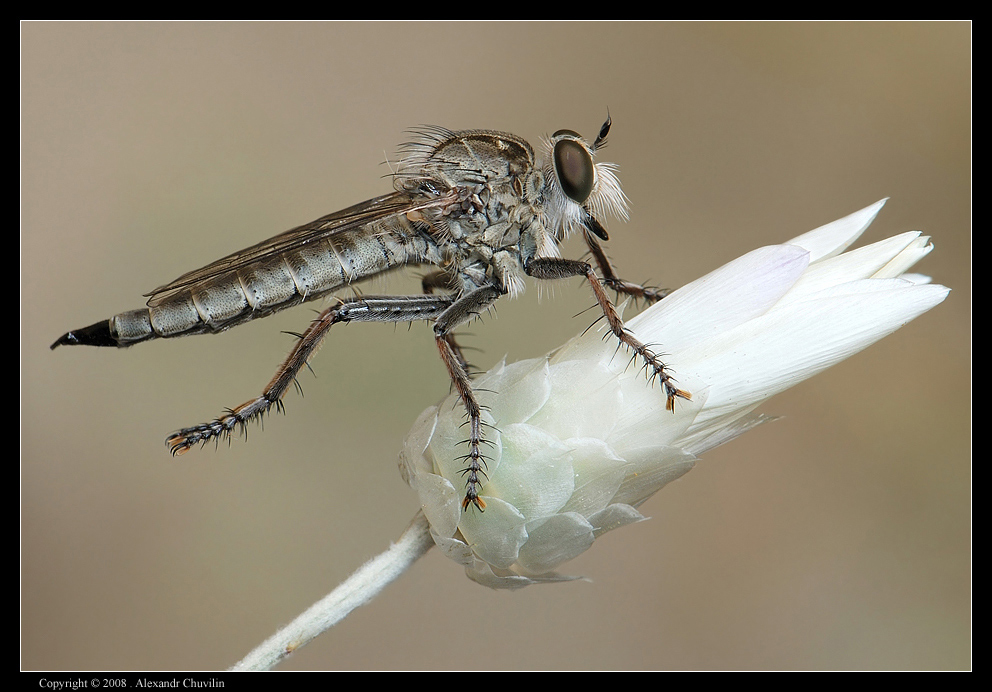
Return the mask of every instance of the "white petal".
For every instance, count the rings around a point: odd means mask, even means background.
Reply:
[[[813,263],[839,254],[856,241],[872,222],[886,202],[886,198],[848,216],[825,225],[791,240],[786,244],[799,246],[808,250],[810,254],[810,262]]]
[[[923,285],[932,283],[932,277],[926,275],[915,273],[907,273],[897,276],[901,279],[917,285]]]
[[[555,515],[531,532],[528,541],[520,550],[518,565],[531,574],[544,574],[554,569],[563,563],[572,559],[591,547],[594,540],[593,526],[580,514],[572,512]]]
[[[437,422],[437,406],[432,406],[421,413],[404,442],[399,461],[401,474],[405,481],[409,484],[414,477],[421,472],[429,473],[433,471],[432,465],[428,462],[424,454],[433,435]]]
[[[433,473],[418,473],[414,478],[412,485],[418,494],[422,509],[433,531],[442,536],[451,537],[456,533],[461,513],[461,497],[449,480]]]
[[[532,415],[543,407],[548,398],[551,384],[547,376],[548,364],[546,359],[532,359],[498,367],[482,376],[474,384],[481,404],[488,408],[497,425],[502,421],[527,422]]]
[[[764,313],[787,293],[807,268],[809,259],[807,251],[793,244],[760,248],[683,287],[628,322],[628,327],[645,342],[659,344],[668,353],[680,350],[732,328]]]
[[[589,517],[589,522],[594,528],[595,537],[597,538],[605,533],[624,526],[646,520],[644,516],[633,507],[627,504],[615,503],[610,505],[603,510]]]
[[[909,232],[812,264],[793,288],[776,307],[805,298],[823,289],[839,284],[875,276],[909,248],[914,247],[920,236],[920,232]],[[900,264],[904,265],[910,256],[920,258],[914,253],[910,253]]]
[[[948,290],[941,286],[917,286],[898,279],[852,282],[809,299],[784,306],[695,348],[691,351],[673,355],[673,362],[707,382],[710,387],[707,407],[697,420],[707,421],[739,408],[751,406],[805,379],[858,352],[939,303],[946,297]]]
[[[666,485],[688,472],[695,464],[695,457],[684,450],[673,447],[649,447],[637,450],[632,450],[625,456],[630,466],[628,475],[614,499],[615,503],[626,504],[636,507]]]
[[[674,412],[666,409],[665,396],[660,386],[645,386],[646,376],[634,365],[621,372],[619,379],[623,396],[622,417],[606,441],[619,456],[627,459],[627,450],[645,447],[674,445],[690,427],[697,416],[705,408],[708,397],[708,385],[690,371],[673,366],[672,372],[679,386],[692,393],[691,400],[677,400]]]
[[[466,573],[469,578],[484,586],[495,589],[517,589],[525,586],[542,583],[550,583],[579,580],[583,577],[560,575],[554,573],[537,576],[524,576],[503,570],[497,570],[478,560],[472,568],[466,568]]]
[[[549,380],[554,394],[541,409],[532,416],[528,422],[545,430],[561,439],[573,437],[597,437],[604,439],[615,426],[621,399],[620,387],[615,374],[603,365],[586,361],[571,361],[552,364],[549,369]]]
[[[433,532],[432,526],[432,534],[435,544],[446,557],[468,567],[479,561],[478,559],[467,544],[463,541],[455,538],[440,536]]]
[[[492,566],[508,569],[516,562],[520,548],[527,540],[526,519],[516,508],[501,499],[487,496],[485,513],[472,510],[463,512],[460,524],[461,533],[478,557]]]
[[[884,267],[874,274],[872,278],[906,278],[904,272],[913,266],[920,260],[931,252],[934,248],[928,236],[920,236],[916,240]],[[921,283],[929,283],[929,276],[927,280]]]
[[[698,425],[694,427],[692,433],[685,435],[683,439],[684,449],[691,454],[698,456],[703,454],[707,451],[732,440],[759,425],[777,420],[777,416],[752,413],[757,405],[730,413],[721,418],[710,418],[706,425]]]
[[[501,436],[505,442],[497,473],[490,472],[488,481],[483,481],[485,498],[494,495],[512,504],[515,509],[529,518],[549,515],[559,510],[570,498],[574,489],[574,475],[568,447],[555,436],[530,424],[513,424],[502,427]],[[489,515],[488,508],[485,513],[488,521]]]
[[[591,438],[574,438],[566,441],[570,448],[569,454],[574,474],[574,490],[572,495],[561,508],[561,512],[575,512],[587,517],[605,508],[613,499],[627,473],[627,463],[615,454],[603,440]]]

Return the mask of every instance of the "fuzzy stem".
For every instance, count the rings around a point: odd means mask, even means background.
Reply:
[[[390,583],[402,574],[434,545],[426,519],[419,511],[399,540],[378,556],[367,562],[330,593],[260,645],[230,670],[235,671],[262,671],[271,669],[295,651],[343,619],[355,609],[369,602]]]

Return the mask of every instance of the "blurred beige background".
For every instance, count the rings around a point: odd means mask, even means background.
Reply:
[[[171,430],[210,419],[260,391],[293,342],[282,330],[303,330],[313,314],[307,306],[217,336],[155,342],[130,349],[47,349],[60,334],[143,304],[142,293],[217,258],[313,218],[390,190],[383,162],[418,124],[507,130],[531,140],[563,127],[594,135],[609,110],[615,124],[604,159],[616,162],[633,209],[629,224],[611,223],[609,252],[625,277],[677,287],[756,247],[782,241],[889,196],[890,201],[861,243],[917,228],[933,235],[936,251],[917,268],[954,289],[944,304],[857,357],[769,402],[763,410],[785,417],[713,452],[642,508],[653,520],[608,535],[568,568],[592,580],[495,593],[466,580],[461,569],[434,550],[376,600],[290,659],[283,669],[941,669],[970,667],[971,612],[971,28],[969,24],[365,23],[340,24],[30,23],[21,24],[21,666],[30,669],[219,669],[232,664],[400,534],[418,505],[395,468],[402,438],[420,411],[448,392],[429,328],[353,325],[336,328],[302,380],[306,396],[287,395],[288,416],[272,416],[242,440],[172,460],[162,443]],[[477,365],[538,356],[587,326],[588,288],[574,279],[500,305],[498,318],[469,329]],[[374,290],[416,291],[417,272]]]

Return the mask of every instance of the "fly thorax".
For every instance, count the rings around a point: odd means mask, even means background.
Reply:
[[[467,254],[466,264],[485,266],[491,263],[494,252],[494,249],[484,244],[475,244]]]
[[[460,218],[449,217],[442,220],[442,224],[446,230],[446,235],[457,241],[461,241],[476,234],[476,225],[470,222],[466,224],[466,219]]]
[[[458,281],[460,285],[460,291],[463,295],[483,286],[488,285],[491,283],[487,275],[488,264],[473,263],[462,267],[458,275]]]
[[[520,239],[519,227],[515,224],[506,221],[489,225],[481,235],[481,242],[491,248],[496,249],[516,245]]]

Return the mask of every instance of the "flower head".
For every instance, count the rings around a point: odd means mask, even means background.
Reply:
[[[554,570],[590,547],[595,539],[611,529],[645,519],[636,508],[657,491],[690,470],[700,454],[734,438],[768,418],[754,411],[763,401],[854,354],[941,302],[950,290],[906,271],[933,248],[920,232],[905,233],[853,251],[844,252],[872,222],[885,200],[783,244],[755,250],[681,289],[627,322],[627,327],[643,342],[659,346],[680,387],[692,393],[691,400],[679,400],[674,412],[666,411],[666,398],[601,330],[590,330],[544,358],[500,365],[476,380],[477,396],[487,412],[489,451],[483,491],[486,511],[462,510],[464,413],[455,395],[422,413],[407,438],[401,458],[401,471],[418,494],[436,544],[447,555],[465,566],[468,577],[493,588],[516,588],[533,583],[569,579]]]

